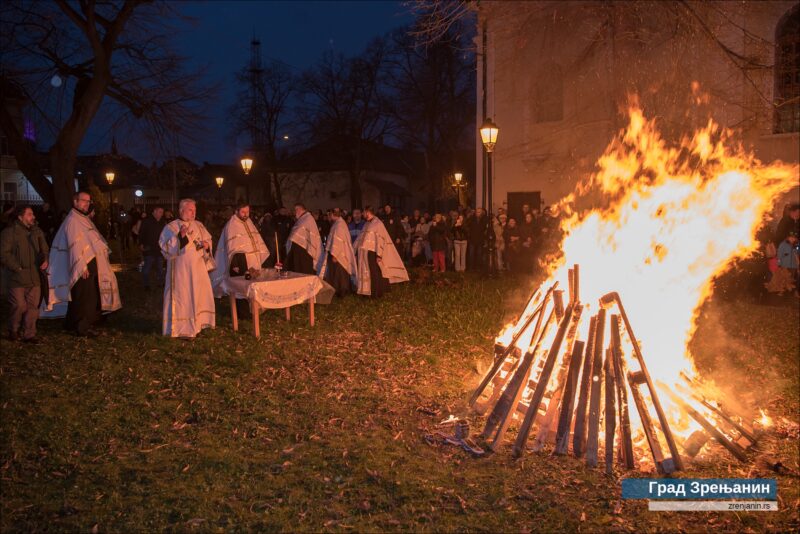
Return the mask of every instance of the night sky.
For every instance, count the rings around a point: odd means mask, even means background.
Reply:
[[[299,72],[313,65],[324,50],[330,48],[347,55],[360,53],[372,38],[399,26],[410,23],[412,19],[401,2],[355,1],[290,2],[286,1],[206,1],[180,3],[180,12],[196,20],[183,25],[184,31],[174,39],[179,52],[191,59],[191,67],[207,66],[208,82],[221,84],[219,94],[209,113],[211,120],[201,148],[184,151],[184,155],[199,164],[204,162],[227,163],[238,160],[239,150],[232,141],[226,116],[237,92],[234,73],[249,62],[250,42],[254,32],[261,41],[262,61],[274,58],[291,65]],[[84,144],[84,149],[96,152],[108,151],[109,140],[96,138]],[[148,165],[153,158],[152,154],[131,147],[130,154]],[[117,140],[122,152],[123,143]]]

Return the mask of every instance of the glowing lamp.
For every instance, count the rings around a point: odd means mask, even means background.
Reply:
[[[240,161],[242,169],[247,176],[250,173],[253,163],[252,159],[248,157],[243,157]]]
[[[492,121],[491,118],[487,118],[484,122],[480,129],[481,138],[487,152],[492,152],[497,140],[499,129]]]

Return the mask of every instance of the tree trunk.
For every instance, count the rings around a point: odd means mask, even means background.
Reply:
[[[272,171],[271,175],[273,183],[273,190],[274,196],[273,201],[275,208],[279,208],[283,206],[282,191],[277,171]]]
[[[68,211],[72,205],[72,196],[76,192],[74,184],[75,176],[74,170],[78,151],[81,143],[104,98],[105,91],[111,78],[107,63],[111,60],[106,56],[104,65],[96,65],[93,78],[77,83],[73,101],[73,106],[70,116],[62,128],[50,152],[50,169],[53,180],[53,189],[57,211]]]

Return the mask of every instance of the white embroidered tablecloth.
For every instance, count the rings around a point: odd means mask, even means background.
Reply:
[[[251,300],[255,300],[261,308],[272,309],[285,308],[303,303],[315,297],[323,287],[323,282],[318,276],[289,272],[287,277],[279,277],[277,272],[272,269],[266,269],[255,279],[247,280],[242,277],[228,278],[228,288],[233,291],[236,296],[245,296]]]

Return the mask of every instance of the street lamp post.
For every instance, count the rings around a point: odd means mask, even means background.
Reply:
[[[463,173],[459,172],[455,172],[453,176],[454,181],[452,186],[456,193],[457,197],[457,201],[460,208],[466,204],[466,201],[462,202],[462,192],[466,189],[466,185],[463,180]]]
[[[214,179],[218,188],[218,203],[221,207],[222,204],[221,199],[221,189],[224,181],[224,177],[219,176]]]
[[[495,236],[493,224],[492,193],[492,187],[493,179],[492,175],[493,167],[493,161],[492,157],[497,138],[499,131],[498,127],[487,117],[480,129],[481,139],[487,153],[487,175],[486,179],[487,189],[487,197],[488,233],[488,268],[490,277],[496,275]]]
[[[109,198],[108,221],[108,236],[110,240],[112,238],[113,222],[112,206],[113,204],[113,183],[115,178],[115,174],[112,170],[105,173],[106,180],[109,186]]]

